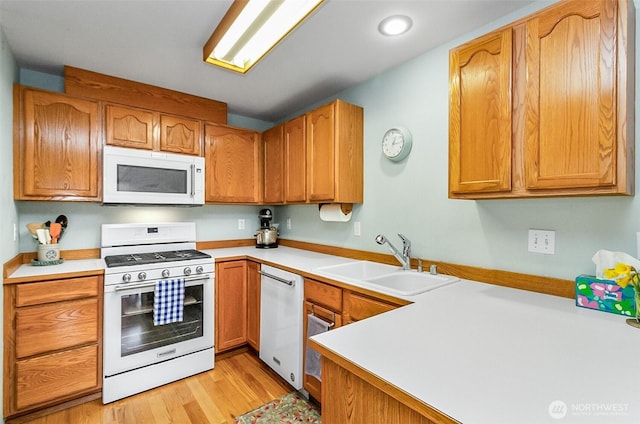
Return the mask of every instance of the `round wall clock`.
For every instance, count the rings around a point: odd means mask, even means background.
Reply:
[[[408,129],[398,126],[389,129],[384,135],[382,141],[382,151],[386,158],[395,162],[400,161],[409,155],[412,147],[412,136]]]

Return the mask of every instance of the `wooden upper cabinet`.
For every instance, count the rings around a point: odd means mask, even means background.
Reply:
[[[155,113],[151,111],[118,105],[105,105],[106,121],[106,144],[123,147],[127,147],[141,149],[153,150],[154,146],[154,141]]]
[[[625,96],[626,91],[616,93],[616,79],[620,72],[617,37],[625,37],[624,31],[616,31],[618,10],[616,1],[573,1],[560,4],[526,22],[526,67],[527,71],[526,104],[526,189],[575,188],[604,187],[616,193],[617,173],[618,112],[616,95]]]
[[[284,162],[285,161],[284,152],[283,125],[279,125],[262,133],[264,182],[263,203],[268,204],[280,204],[284,202],[284,177],[285,173]]]
[[[363,203],[363,108],[339,100],[335,100],[306,114],[307,166],[307,199],[311,202]]]
[[[201,143],[202,123],[198,120],[170,115],[160,114],[160,150],[169,152],[187,154],[201,156]]]
[[[512,145],[511,122],[511,98],[510,93],[511,81],[512,35],[511,29],[506,29],[485,36],[455,49],[450,52],[450,139],[449,165],[450,193],[480,192],[502,192],[511,190],[511,153]]]
[[[285,164],[284,195],[286,203],[306,202],[306,174],[307,170],[306,165],[306,119],[305,114],[284,123],[284,158]]]
[[[450,197],[475,199],[490,198],[564,196],[617,194],[632,195],[634,191],[634,85],[635,79],[633,47],[635,34],[633,2],[625,0],[564,0],[493,33],[452,50],[450,56]]]
[[[121,105],[107,104],[105,108],[106,122],[106,144],[123,147],[152,150],[157,150],[175,153],[201,156],[202,124],[200,120],[165,114],[153,111]]]
[[[14,91],[14,198],[22,200],[68,200],[99,201],[100,192],[99,134],[99,125],[98,102],[76,98],[63,94],[15,86]]]
[[[260,134],[255,131],[237,128],[223,125],[207,124],[205,131],[205,156],[206,188],[205,198],[206,202],[231,203],[258,203],[261,199],[262,175]]]

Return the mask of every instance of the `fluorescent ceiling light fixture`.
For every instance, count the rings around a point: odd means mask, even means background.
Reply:
[[[235,0],[203,48],[203,58],[206,62],[242,73],[246,72],[311,14],[324,0]]]
[[[393,36],[402,34],[406,32],[410,29],[412,25],[412,21],[410,17],[403,15],[395,15],[386,18],[379,23],[378,29],[381,34],[389,36]]]

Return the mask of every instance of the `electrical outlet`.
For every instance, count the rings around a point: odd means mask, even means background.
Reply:
[[[355,221],[354,224],[354,229],[353,227],[354,232],[354,236],[361,236],[361,224],[359,221]]]
[[[245,228],[245,219],[238,219],[238,229],[240,230],[244,230]]]
[[[528,251],[530,252],[548,254],[555,254],[555,231],[549,230],[544,230],[530,229],[528,235]]]
[[[287,218],[286,221],[286,227],[289,231],[292,227],[292,222],[291,218]]]
[[[16,223],[13,223],[13,241],[17,241],[18,237],[18,228]]]

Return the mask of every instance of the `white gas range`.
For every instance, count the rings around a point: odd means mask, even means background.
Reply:
[[[214,365],[214,262],[210,255],[196,250],[196,223],[154,223],[150,224],[104,224],[102,228],[101,255],[106,264],[104,283],[103,403],[107,403],[186,377],[212,369]]]

